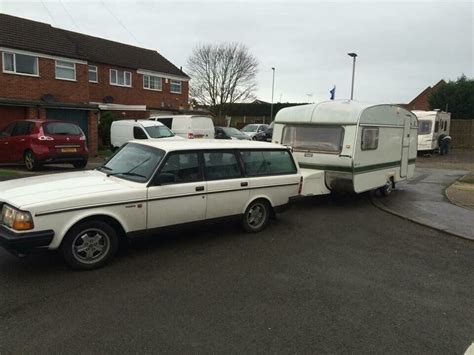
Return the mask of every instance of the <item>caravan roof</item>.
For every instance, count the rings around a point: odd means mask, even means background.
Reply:
[[[339,100],[335,101],[325,101],[320,103],[290,107],[280,110],[276,116],[275,123],[303,123],[326,124],[339,124],[346,125],[362,123],[375,124],[382,124],[403,125],[403,120],[400,119],[401,115],[407,115],[411,117],[411,125],[417,125],[416,116],[409,111],[397,105],[385,104],[370,104],[347,100]]]

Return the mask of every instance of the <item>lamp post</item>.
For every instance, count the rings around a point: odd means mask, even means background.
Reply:
[[[271,104],[271,110],[270,119],[273,120],[273,105],[274,93],[274,89],[275,71],[275,67],[272,67],[272,87]]]
[[[350,99],[353,100],[354,83],[355,73],[355,66],[357,54],[355,53],[347,53],[349,56],[353,58],[353,65],[352,76],[351,93]]]

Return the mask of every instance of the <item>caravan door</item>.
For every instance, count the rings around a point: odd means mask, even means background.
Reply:
[[[410,141],[410,117],[405,117],[404,122],[402,145],[401,163],[400,176],[401,178],[405,178],[407,177],[408,169],[409,151]]]

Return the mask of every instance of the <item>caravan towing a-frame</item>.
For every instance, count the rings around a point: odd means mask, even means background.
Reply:
[[[290,146],[302,172],[303,178],[302,196],[326,194],[335,191],[351,191],[357,193],[377,189],[384,195],[389,195],[397,182],[413,177],[417,152],[417,118],[413,113],[399,106],[388,104],[373,105],[360,103],[348,100],[341,100],[291,107],[280,110],[276,116],[272,142]]]

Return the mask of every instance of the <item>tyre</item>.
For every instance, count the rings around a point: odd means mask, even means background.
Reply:
[[[392,192],[394,188],[394,184],[392,180],[388,180],[385,185],[379,188],[378,190],[381,196],[389,196]]]
[[[73,164],[74,168],[78,169],[82,169],[86,167],[87,163],[87,160],[85,160],[81,161],[73,162]]]
[[[268,223],[271,215],[271,210],[270,206],[268,202],[264,200],[255,200],[248,206],[244,214],[242,222],[244,230],[247,232],[254,233],[258,232],[264,229]]]
[[[118,249],[119,239],[117,231],[108,224],[104,222],[96,220],[88,220],[80,223],[73,227],[66,235],[61,245],[61,252],[66,262],[73,268],[79,270],[90,270],[99,268],[106,264],[111,259]]]
[[[40,167],[40,165],[36,156],[33,151],[29,150],[27,150],[24,155],[24,163],[27,170],[32,171],[38,170]]]

